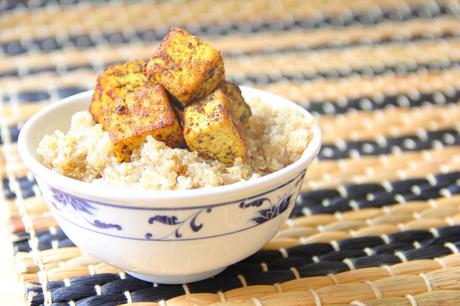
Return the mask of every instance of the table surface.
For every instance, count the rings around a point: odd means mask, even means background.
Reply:
[[[86,305],[165,301],[168,306],[201,305],[266,305],[332,304],[349,305],[460,305],[460,93],[460,0],[345,0],[341,1],[197,0],[192,1],[64,0],[9,1],[7,6],[0,0],[0,172],[2,190],[0,199],[0,305],[25,305],[23,285],[17,280],[20,273],[34,306],[42,305],[45,296],[53,298],[53,302]],[[16,143],[21,126],[34,113],[52,102],[92,88],[99,73],[105,66],[137,58],[149,58],[171,25],[179,25],[210,41],[224,54],[226,80],[278,94],[295,102],[317,116],[323,135],[323,147],[316,162],[311,165],[289,221],[283,227],[279,235],[254,256],[232,266],[215,278],[185,285],[158,286],[134,280],[108,264],[81,254],[52,218],[31,174],[21,161]],[[266,201],[261,214],[265,220],[273,217],[273,209]],[[48,277],[49,288],[37,286],[38,272]],[[29,268],[14,273],[14,261]],[[34,264],[33,258],[42,258],[42,265]]]

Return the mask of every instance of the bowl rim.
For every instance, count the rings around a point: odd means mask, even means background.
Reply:
[[[171,200],[177,201],[193,199],[229,193],[236,193],[248,189],[259,189],[271,182],[282,180],[281,178],[305,169],[317,155],[321,146],[321,132],[317,122],[313,122],[312,131],[312,138],[299,159],[287,166],[270,174],[251,180],[220,186],[181,190],[148,190],[136,188],[127,188],[120,191],[119,186],[111,186],[97,185],[64,176],[48,168],[36,159],[30,151],[27,139],[29,134],[39,119],[48,116],[57,108],[91,97],[93,90],[89,90],[84,92],[65,98],[47,106],[29,118],[21,129],[18,141],[18,149],[21,159],[37,178],[46,177],[45,182],[51,186],[60,188],[78,196],[83,195],[87,198],[103,199],[109,203],[124,203],[129,206],[139,205],[143,202],[151,200]],[[309,112],[297,104],[283,97],[264,91],[244,86],[240,86],[243,92],[247,92],[261,97],[261,100],[268,99],[280,101],[298,110],[306,117],[314,118]],[[168,206],[167,202],[163,205]]]

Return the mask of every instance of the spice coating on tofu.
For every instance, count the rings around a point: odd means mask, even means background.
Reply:
[[[98,78],[97,83],[89,109],[94,121],[101,124],[104,130],[108,132],[112,141],[114,154],[119,162],[129,162],[133,151],[141,147],[145,142],[146,137],[150,135],[172,148],[186,148],[186,143],[191,151],[197,151],[202,155],[231,165],[237,157],[247,162],[247,148],[243,126],[247,127],[248,120],[251,115],[251,110],[244,100],[238,86],[225,81],[224,63],[220,52],[208,43],[178,28],[172,28],[158,49],[149,60],[138,59],[119,65],[109,66]]]
[[[203,40],[190,34],[183,30],[178,28],[172,28],[159,47],[146,64],[144,72],[150,82],[162,84],[167,91],[180,103],[184,106],[186,106],[209,95],[224,79],[224,65],[222,57],[219,51]]]
[[[245,101],[238,86],[226,81],[220,85],[220,87],[228,98],[229,100],[235,115],[244,126],[247,123],[252,113],[249,105]]]
[[[180,147],[184,145],[183,133],[173,109],[163,88],[159,85],[146,85],[146,79],[143,73],[144,60],[134,60],[121,65],[109,66],[98,78],[97,84],[89,110],[95,122],[102,124],[103,128],[109,133],[113,143],[114,154],[119,162],[129,161],[133,150],[139,148],[145,141],[146,135],[151,135],[156,139],[164,142],[171,147]]]
[[[93,119],[96,123],[103,123],[104,119],[104,106],[109,105],[116,105],[120,99],[128,93],[144,86],[146,79],[143,73],[143,68],[145,64],[145,60],[141,59],[137,59],[123,64],[108,66],[98,77],[97,82],[89,109],[89,111],[92,115]]]
[[[202,100],[185,108],[184,113],[184,135],[186,143],[192,151],[196,151],[207,157],[218,160],[228,165],[233,163],[236,158],[240,158],[245,162],[248,160],[246,139],[239,121],[234,114],[229,100],[221,89],[217,90]]]
[[[145,138],[150,135],[156,139],[162,141],[172,148],[184,146],[184,141],[182,129],[165,92],[161,85],[143,87],[127,94],[123,102],[105,111],[106,115],[103,124],[109,132],[114,146],[114,153],[119,161],[129,161],[133,150],[137,149],[145,142]]]

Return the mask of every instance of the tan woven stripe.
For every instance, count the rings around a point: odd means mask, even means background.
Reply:
[[[349,169],[349,172],[344,172],[332,174],[324,173],[321,177],[321,179],[315,180],[310,178],[305,181],[303,187],[302,187],[304,191],[321,189],[326,188],[338,188],[346,184],[382,183],[385,181],[389,181],[425,177],[433,173],[450,172],[460,171],[460,160],[454,156],[449,159],[444,161],[444,158],[432,161],[408,162],[406,168],[396,168],[395,166],[391,165],[379,167],[370,167],[358,170],[361,173],[353,174],[353,169]],[[446,163],[440,164],[441,161]]]
[[[325,180],[325,176],[329,175],[333,177],[340,176],[347,174],[351,177],[355,175],[362,175],[367,172],[372,173],[379,173],[385,169],[395,172],[399,169],[403,170],[413,167],[417,167],[425,163],[429,163],[441,165],[445,162],[452,160],[457,160],[460,153],[460,147],[455,146],[453,147],[446,147],[441,150],[435,149],[416,152],[409,152],[389,154],[384,157],[374,156],[364,156],[358,159],[343,159],[339,161],[331,160],[324,160],[314,163],[310,166],[308,176],[303,187],[307,187],[310,181],[321,180]]]
[[[350,238],[370,236],[377,236],[399,232],[405,230],[428,230],[433,228],[450,226],[450,224],[446,221],[447,217],[441,218],[427,218],[413,221],[409,215],[399,214],[392,216],[384,216],[377,219],[382,219],[391,220],[395,219],[395,223],[387,222],[383,224],[368,225],[364,222],[352,221],[340,221],[327,225],[328,230],[324,232],[311,233],[309,236],[287,236],[289,232],[280,231],[283,237],[276,237],[263,247],[267,250],[277,250],[280,248],[288,248],[304,244],[313,243],[329,243],[333,241],[341,240]],[[454,218],[456,220],[451,225],[460,225],[460,212],[459,207],[456,207]],[[445,210],[449,213],[452,213],[452,210]],[[399,219],[405,220],[398,223]],[[298,230],[303,229],[298,227]]]
[[[226,73],[231,77],[243,77],[247,74],[255,75],[260,74],[301,73],[309,73],[314,74],[319,72],[349,70],[366,68],[370,69],[374,68],[379,69],[385,66],[393,66],[407,64],[446,63],[460,60],[460,40],[450,40],[442,43],[426,42],[419,42],[408,45],[366,46],[354,47],[343,50],[326,50],[299,54],[295,53],[280,55],[261,55],[239,58],[231,58],[226,60]],[[92,64],[98,65],[94,62],[103,58],[103,64],[118,61],[123,61],[137,57],[148,57],[154,47],[133,46],[128,48],[114,49],[105,48],[83,52],[79,51],[73,51],[62,53],[56,52],[49,55],[40,54],[35,56],[30,56],[15,58],[12,62],[9,58],[2,67],[6,70],[15,69],[22,70],[50,65],[61,67]],[[420,52],[421,48],[425,52]]]
[[[264,49],[268,46],[272,48],[305,47],[314,47],[319,45],[330,44],[332,40],[336,43],[350,43],[358,41],[373,41],[404,36],[409,37],[417,35],[429,35],[456,34],[460,33],[460,21],[449,17],[438,18],[436,24],[430,20],[414,20],[406,22],[389,22],[369,26],[364,28],[360,26],[351,26],[347,28],[329,28],[307,31],[277,32],[246,34],[232,34],[222,37],[209,38],[216,47],[223,52],[232,51],[251,51]],[[136,57],[148,57],[158,44],[133,43],[114,47],[96,46],[84,50],[66,49],[52,52],[40,53],[4,58],[0,57],[0,71],[8,71],[23,67],[30,69],[54,65],[67,66],[90,64],[96,59],[104,63],[127,60]]]
[[[0,87],[6,92],[14,93],[16,92],[28,90],[49,90],[58,87],[72,86],[93,87],[95,84],[97,76],[97,72],[81,71],[73,71],[62,75],[51,73],[44,73],[26,76],[20,79],[10,77],[6,77],[0,80]]]
[[[176,24],[194,24],[197,16],[200,16],[200,21],[205,24],[226,21],[251,21],[256,17],[273,21],[285,19],[286,17],[311,18],[320,14],[331,16],[338,15],[352,11],[357,13],[377,7],[381,9],[393,9],[401,7],[401,2],[396,0],[375,0],[371,1],[351,0],[344,2],[315,0],[311,1],[291,0],[279,2],[275,6],[264,0],[254,0],[242,7],[240,2],[234,0],[224,1],[201,0],[187,3],[186,5],[175,2],[162,2],[157,4],[150,2],[124,4],[119,2],[101,6],[83,5],[57,10],[50,9],[44,10],[37,10],[32,13],[27,11],[20,11],[16,14],[4,15],[0,21],[0,41],[4,41],[52,36],[59,36],[63,33],[76,34],[85,34],[90,33],[97,29],[108,32],[114,32],[139,29],[149,29]],[[410,0],[411,3],[417,4],[423,3],[423,0]],[[60,18],[55,18],[58,13]]]
[[[18,124],[24,122],[34,114],[41,109],[47,106],[49,103],[48,101],[44,101],[40,103],[27,103],[4,105],[0,106],[0,119],[5,125],[10,126]]]
[[[420,131],[436,130],[450,128],[454,127],[460,123],[460,104],[452,104],[445,106],[435,106],[431,105],[418,108],[411,108],[407,109],[403,108],[379,110],[372,112],[366,112],[350,113],[334,116],[322,116],[318,118],[321,129],[323,133],[323,143],[332,143],[338,140],[342,140],[346,141],[351,140],[355,141],[359,140],[374,139],[378,136],[393,137],[397,137],[405,135],[413,135]]]
[[[50,280],[62,280],[65,276],[76,275],[82,276],[88,262],[84,262],[74,261],[79,258],[79,254],[71,255],[75,248],[67,248],[63,249],[52,250],[43,256],[46,258],[54,258],[54,268],[50,268],[48,275]],[[395,276],[410,275],[416,275],[420,273],[428,273],[427,277],[433,285],[433,279],[429,272],[439,270],[439,264],[434,260],[418,260],[399,264],[391,266],[391,271]],[[388,273],[386,269],[382,267],[368,268],[339,273],[334,276],[339,284],[354,283],[363,283],[368,280],[374,280],[387,277]],[[327,276],[321,276],[312,278],[300,278],[280,284],[283,292],[301,291],[320,288],[333,285],[333,281]],[[442,258],[448,269],[452,267],[458,267],[460,264],[460,254],[454,254]],[[15,256],[18,263],[25,263],[31,268],[29,259],[30,254],[19,253]],[[244,296],[243,289],[234,289],[229,294],[225,293],[226,299],[231,299]],[[255,293],[258,292],[267,294],[268,289],[263,289],[258,286],[248,286],[245,290],[253,288]],[[111,268],[105,264],[95,264],[96,270],[110,270]],[[28,273],[23,273],[32,280],[33,273],[31,269]],[[272,293],[277,292],[272,286]],[[436,285],[433,289],[440,289]],[[57,267],[59,262],[62,267]],[[249,293],[250,291],[244,291]]]
[[[410,37],[422,35],[431,35],[456,34],[460,32],[460,21],[454,18],[448,17],[440,17],[434,22],[431,20],[412,20],[404,22],[386,22],[364,27],[360,26],[354,26],[335,28],[323,28],[301,31],[245,34],[234,34],[216,38],[209,38],[221,51],[252,51],[267,48],[268,45],[271,48],[306,47],[315,47],[332,43],[330,42],[346,44],[360,41],[375,42],[384,39],[399,37]]]
[[[332,303],[326,305],[338,305],[342,306],[349,305],[353,306],[382,305],[414,306],[421,305],[435,305],[439,304],[444,305],[460,303],[460,292],[453,290],[442,290],[414,295],[408,295],[401,297],[384,297],[377,300],[357,298],[349,303]],[[319,306],[312,295],[307,295],[306,289],[301,292],[296,291],[279,294],[275,294],[265,297],[261,300],[255,298],[259,304],[255,304],[254,300],[249,299],[245,300],[231,300],[223,302],[209,303],[205,300],[199,305],[218,306],[236,306],[234,305],[245,306],[274,305],[290,305],[294,306],[301,305],[306,305]],[[166,305],[179,306],[192,305],[185,299],[189,299],[195,303],[202,301],[200,294],[193,294],[184,298],[181,302],[176,302],[176,298],[166,301]],[[120,306],[160,306],[160,304],[152,302],[138,302],[130,304],[124,304]],[[341,292],[354,289],[350,284],[350,288],[346,286],[338,288]],[[250,288],[247,293],[250,297]],[[219,297],[214,293],[215,299]],[[337,302],[341,300],[338,295]],[[304,281],[311,281],[308,278]],[[394,279],[395,282],[400,279]]]
[[[372,97],[378,93],[386,95],[405,94],[418,91],[419,92],[446,91],[455,88],[460,88],[460,69],[453,69],[440,72],[419,72],[408,75],[393,75],[389,74],[371,77],[355,77],[343,78],[339,80],[325,79],[327,80],[316,80],[308,82],[281,82],[264,85],[258,85],[255,87],[284,96],[292,100],[301,101],[321,101],[328,100],[335,101],[346,98],[356,98],[364,96],[368,96]]]
[[[444,41],[440,44],[429,41],[412,43],[407,45],[365,46],[342,49],[325,50],[317,52],[305,53],[280,54],[227,59],[225,63],[226,72],[233,76],[239,76],[244,77],[245,74],[255,75],[262,74],[295,73],[309,73],[314,74],[319,72],[364,69],[362,68],[371,69],[373,68],[380,69],[386,66],[394,66],[408,64],[415,64],[422,65],[426,63],[438,62],[443,63],[451,61],[458,61],[460,58],[460,40],[454,40],[450,41]]]
[[[422,229],[427,229],[446,226],[448,225],[448,218],[452,219],[452,225],[457,225],[460,221],[460,205],[458,201],[460,198],[458,195],[451,198],[443,198],[427,201],[416,201],[390,206],[386,209],[376,208],[361,209],[356,211],[351,211],[343,213],[344,219],[339,219],[331,215],[318,215],[301,217],[291,220],[292,227],[288,228],[286,224],[273,241],[274,242],[281,238],[289,238],[293,241],[299,239],[296,243],[306,242],[305,239],[313,236],[317,239],[324,239],[326,236],[322,234],[333,232],[341,232],[351,237],[359,237],[369,235],[378,235],[387,234],[403,230]],[[437,206],[434,209],[433,204]]]

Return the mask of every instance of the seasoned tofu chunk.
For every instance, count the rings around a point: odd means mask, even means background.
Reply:
[[[114,153],[119,161],[129,161],[133,150],[140,147],[145,141],[146,135],[151,135],[156,139],[164,142],[171,147],[180,147],[184,145],[183,133],[166,93],[161,85],[149,85],[143,71],[145,60],[139,59],[122,64],[108,67],[98,78],[97,83],[89,109],[95,122],[102,124],[103,128],[110,134],[114,147]]]
[[[167,91],[182,105],[186,106],[211,94],[215,89],[224,79],[224,65],[222,57],[219,51],[203,40],[190,34],[183,30],[178,28],[172,28],[163,41],[158,49],[147,62],[144,72],[150,82],[162,84]]]
[[[104,110],[104,119],[103,126],[110,134],[114,147],[114,153],[119,161],[129,161],[133,150],[137,149],[145,142],[145,138],[149,135],[153,136],[157,140],[165,142],[169,146],[174,148],[184,146],[183,131],[176,117],[174,110],[169,101],[165,91],[161,85],[145,86],[128,93],[120,99],[118,104],[108,104]]]
[[[243,161],[247,161],[247,147],[244,132],[238,119],[234,114],[229,100],[221,89],[217,89],[215,92],[203,99],[185,108],[184,113],[184,135],[186,143],[192,151],[196,151],[210,158],[218,160],[228,165],[233,164],[236,158],[240,157]]]
[[[225,80],[220,87],[228,98],[229,100],[235,115],[244,126],[247,122],[251,115],[251,109],[244,99],[238,86],[226,81]]]
[[[145,64],[145,60],[141,59],[137,59],[124,64],[108,66],[99,76],[93,95],[92,101],[90,105],[89,110],[95,122],[100,123],[104,122],[104,116],[103,111],[104,105],[113,105],[128,93],[133,91],[143,86],[146,82],[146,78],[143,73],[143,68]]]

